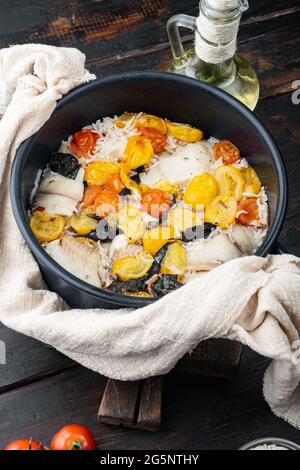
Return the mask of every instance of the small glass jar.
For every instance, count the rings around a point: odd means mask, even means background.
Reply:
[[[239,450],[300,450],[300,445],[297,444],[288,440],[279,438],[261,438],[252,441],[241,447]],[[268,449],[268,446],[272,446],[273,445],[274,445],[280,448],[276,449]],[[259,447],[266,447],[264,448],[256,449]]]

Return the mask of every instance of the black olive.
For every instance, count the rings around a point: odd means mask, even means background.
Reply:
[[[162,261],[166,254],[170,245],[175,242],[168,242],[155,254],[153,263],[148,273],[148,278],[149,278],[154,275],[159,273],[161,266]]]
[[[111,291],[123,294],[126,292],[131,292],[146,291],[146,280],[148,279],[148,275],[138,279],[134,279],[126,281],[115,280],[106,288]]]
[[[143,165],[139,167],[134,170],[137,174],[144,173],[145,171],[145,165]]]
[[[91,232],[83,236],[86,238],[91,239],[95,241],[98,241],[99,240],[95,230],[92,230]]]
[[[126,196],[131,194],[131,193],[130,189],[126,188],[123,188],[119,194],[121,196]]]
[[[211,232],[215,230],[217,226],[213,224],[209,223],[205,223],[204,226],[204,238],[207,239]]]
[[[161,297],[179,288],[184,285],[182,283],[178,281],[176,276],[168,274],[159,276],[157,280],[152,283],[151,288],[152,292],[158,297]]]
[[[135,174],[129,178],[131,178],[131,180],[132,180],[138,184],[140,184],[141,181],[140,178],[139,174]]]
[[[81,166],[78,161],[73,155],[66,153],[56,152],[58,153],[54,153],[50,156],[49,165],[51,170],[64,176],[73,179],[75,179],[79,170]]]
[[[101,219],[98,223],[96,227],[96,234],[99,240],[103,242],[111,240],[113,240],[118,233],[119,233],[117,228],[111,227],[105,219]]]
[[[197,239],[201,239],[205,238],[205,240],[216,227],[215,225],[209,223],[205,223],[204,225],[195,226],[188,229],[183,232],[181,237],[184,242],[189,242]]]

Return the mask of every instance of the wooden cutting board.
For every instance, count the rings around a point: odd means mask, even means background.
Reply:
[[[132,428],[150,431],[155,431],[159,430],[161,422],[163,376],[149,378],[144,380],[124,382],[112,379],[108,379],[101,401],[98,413],[98,418],[100,422],[112,425]],[[242,350],[242,345],[236,342],[220,339],[213,339],[202,342],[190,355],[186,355],[175,365],[175,370],[193,374],[230,379],[234,378],[239,368]]]

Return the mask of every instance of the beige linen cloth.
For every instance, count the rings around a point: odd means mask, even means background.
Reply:
[[[139,310],[85,310],[71,309],[54,293],[48,291],[41,277],[37,264],[23,240],[14,221],[9,200],[9,178],[11,163],[18,145],[41,127],[51,114],[58,99],[74,87],[95,78],[84,69],[84,57],[78,50],[38,45],[22,45],[0,51],[0,111],[3,116],[0,122],[0,178],[1,184],[0,245],[0,310],[0,320],[9,327],[52,345],[58,350],[87,367],[107,376],[123,380],[132,380],[167,373],[183,355],[205,338],[220,337],[238,340],[273,360],[266,372],[264,382],[264,395],[274,413],[300,429],[300,356],[299,351],[300,311],[300,260],[292,255],[270,256],[266,259],[253,256],[234,260],[212,271],[200,279],[195,280],[155,303]]]

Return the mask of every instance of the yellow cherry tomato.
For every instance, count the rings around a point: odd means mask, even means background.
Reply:
[[[258,194],[260,192],[262,184],[257,174],[253,168],[249,166],[250,167],[244,168],[241,171],[242,173],[246,183],[245,192],[254,194]]]
[[[200,141],[203,137],[204,135],[202,131],[184,124],[172,122],[168,122],[166,123],[168,132],[172,137],[176,138],[176,139],[184,142],[193,143]]]
[[[166,134],[167,132],[167,127],[165,122],[162,118],[152,115],[147,114],[143,114],[137,118],[134,124],[135,128],[143,128],[145,127],[155,129],[162,133],[162,134]]]
[[[124,153],[125,159],[130,165],[130,169],[135,169],[141,166],[149,164],[153,155],[154,155],[154,151],[150,140],[143,136],[137,135],[139,136],[132,136],[128,138],[127,145]]]
[[[138,192],[136,193],[141,194],[141,190],[138,184],[129,177],[128,174],[130,170],[130,167],[129,167],[127,162],[123,162],[120,166],[120,178],[122,183],[125,187],[133,192]]]
[[[33,233],[38,240],[44,242],[49,242],[59,238],[64,229],[65,225],[65,218],[60,215],[53,215],[49,214],[44,211],[37,210],[32,213],[30,220],[30,226]]]
[[[219,226],[225,229],[230,225],[234,223],[238,207],[237,202],[234,198],[226,196],[221,195],[216,197],[205,209],[205,221]]]
[[[147,292],[143,291],[139,291],[137,292],[126,292],[125,295],[133,297],[139,297],[150,298],[153,296]]]
[[[160,226],[153,229],[147,230],[144,235],[143,240],[143,244],[144,250],[149,252],[153,256],[168,242],[174,238],[174,230],[170,227],[164,227]]]
[[[176,196],[179,192],[180,190],[180,186],[169,183],[167,180],[162,180],[157,181],[154,185],[155,188],[172,194]]]
[[[189,208],[180,206],[177,206],[169,212],[166,219],[166,225],[172,228],[177,236],[189,229],[196,226],[203,225],[204,220],[204,216],[203,212],[195,212]]]
[[[114,174],[119,173],[119,167],[116,163],[99,161],[94,161],[87,165],[85,170],[85,174],[84,179],[89,185],[96,185],[100,186],[104,185],[107,179]]]
[[[161,266],[161,273],[166,274],[182,275],[186,269],[186,253],[184,248],[180,242],[175,242],[169,246],[166,254],[162,261]]]
[[[150,254],[145,252],[142,252],[135,256],[129,256],[116,260],[113,264],[112,268],[112,272],[119,277],[122,281],[126,281],[132,279],[137,279],[147,274],[153,263],[154,259]]]
[[[232,197],[238,202],[242,197],[242,193],[244,192],[246,183],[245,179],[241,171],[235,167],[228,165],[220,166],[216,171],[214,175],[215,179],[218,184],[220,194],[225,196]]]
[[[208,205],[218,194],[218,185],[215,179],[210,174],[206,173],[202,173],[191,180],[188,185],[185,191],[183,199],[185,203],[191,205],[194,210],[198,209],[200,205]]]
[[[129,243],[134,243],[142,238],[145,232],[146,224],[143,219],[143,214],[141,210],[133,206],[127,205],[121,208],[117,216],[117,222],[119,227],[125,235]]]
[[[128,113],[126,112],[124,113],[114,120],[114,124],[119,128],[124,128],[127,123],[135,116],[138,114],[134,113]]]
[[[70,226],[80,235],[85,235],[96,229],[97,223],[97,221],[91,217],[90,217],[86,215],[75,215],[75,214],[70,217],[68,221]]]

